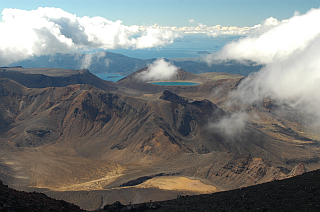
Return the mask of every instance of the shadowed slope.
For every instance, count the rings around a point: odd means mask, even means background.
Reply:
[[[250,211],[265,211],[280,212],[303,211],[318,211],[320,207],[319,203],[320,199],[320,193],[318,189],[320,185],[320,171],[316,170],[302,175],[279,181],[275,181],[245,188],[223,192],[194,196],[183,196],[174,200],[158,202],[153,203],[155,209],[152,209],[159,212],[168,211],[210,211],[217,212],[230,211],[235,212]],[[139,209],[139,211],[150,211],[150,203],[146,203],[146,205],[134,205],[134,207]],[[113,206],[107,205],[105,209],[111,208]],[[122,209],[114,210],[115,211],[119,211]],[[99,210],[103,212],[107,210]]]
[[[183,196],[173,200],[153,203],[157,211],[201,211],[203,210],[221,212],[220,211],[279,211],[283,212],[300,211],[319,211],[320,194],[318,189],[319,185],[320,172],[318,170],[298,176],[289,179],[267,183],[255,186],[211,194],[192,196]],[[1,192],[0,203],[1,210],[9,210],[22,211],[27,209],[31,211],[51,211],[55,210],[72,211],[81,211],[78,206],[62,201],[58,201],[36,192],[28,193],[14,190],[3,185],[0,180],[0,188]],[[150,202],[145,205],[133,205],[141,211],[148,211],[150,208]],[[128,206],[118,205],[118,207],[107,205],[103,208],[108,209],[113,208],[113,211],[119,211]],[[107,210],[98,210],[102,212]]]

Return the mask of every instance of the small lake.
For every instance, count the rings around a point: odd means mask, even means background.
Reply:
[[[156,85],[165,86],[191,86],[200,85],[200,83],[188,82],[148,82],[148,83]]]
[[[125,76],[119,74],[111,73],[94,73],[94,75],[95,75],[101,79],[109,81],[117,82],[119,80],[125,77]]]

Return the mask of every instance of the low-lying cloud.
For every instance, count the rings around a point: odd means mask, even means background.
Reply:
[[[153,63],[149,65],[147,70],[140,73],[136,75],[136,79],[137,78],[143,81],[155,81],[168,80],[173,79],[173,78],[178,72],[178,68],[171,63],[170,62],[166,62],[162,57],[162,59],[158,59],[153,62]]]
[[[173,31],[169,29],[157,29],[152,26],[142,29],[137,26],[124,26],[120,20],[113,22],[101,17],[78,17],[63,10],[58,8],[39,8],[36,10],[28,11],[17,9],[4,9],[2,12],[2,18],[3,22],[0,23],[0,40],[3,41],[0,45],[0,65],[6,65],[16,61],[25,59],[31,56],[38,56],[48,54],[73,52],[90,48],[110,49],[123,48],[136,48],[134,49],[157,47],[172,43],[174,39],[180,37],[179,33]]]
[[[230,116],[226,116],[216,122],[211,123],[209,124],[209,128],[213,129],[218,132],[225,136],[230,140],[232,140],[235,138],[240,136],[245,130],[246,122],[247,118],[248,118],[246,113],[244,112],[239,112],[237,113],[231,114]]]
[[[261,103],[264,98],[272,98],[279,104],[284,104],[288,107],[300,112],[301,117],[305,117],[305,123],[320,125],[320,98],[319,94],[320,90],[320,27],[318,23],[320,19],[320,9],[312,9],[304,15],[296,14],[291,18],[280,23],[262,33],[261,35],[248,37],[226,45],[216,58],[226,60],[230,59],[243,60],[249,60],[265,64],[264,68],[258,72],[251,75],[242,81],[238,87],[237,91],[233,92],[233,97],[240,101],[243,105]],[[311,116],[314,120],[309,120]]]
[[[96,62],[103,63],[104,63],[105,66],[108,67],[112,61],[106,57],[106,52],[104,51],[99,52],[94,54],[79,54],[74,58],[78,60],[79,60],[80,64],[81,64],[80,67],[82,69],[89,69],[92,63]]]

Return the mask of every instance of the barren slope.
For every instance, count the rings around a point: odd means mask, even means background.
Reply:
[[[29,186],[57,191],[77,191],[86,190],[97,192],[107,199],[111,188],[117,188],[117,195],[129,189],[131,194],[122,199],[129,202],[136,195],[142,195],[136,201],[144,200],[152,193],[162,199],[177,194],[166,190],[166,197],[160,195],[161,189],[149,188],[142,190],[138,188],[118,188],[123,184],[136,181],[138,185],[145,182],[137,179],[149,179],[160,175],[164,177],[172,175],[200,180],[210,186],[214,186],[219,190],[227,190],[284,178],[294,175],[288,172],[301,162],[310,170],[319,168],[319,145],[317,137],[305,131],[301,124],[285,116],[276,116],[270,103],[260,107],[248,107],[247,111],[256,113],[262,119],[249,119],[244,122],[242,130],[232,136],[213,125],[230,116],[237,108],[225,110],[218,106],[225,106],[228,92],[236,88],[240,79],[213,81],[189,88],[182,86],[164,88],[160,86],[150,85],[152,97],[137,98],[146,87],[148,83],[122,82],[118,83],[119,92],[137,89],[140,94],[133,97],[107,92],[88,85],[71,85],[64,87],[52,87],[37,89],[27,88],[11,80],[0,79],[0,104],[1,180],[17,188],[25,189]],[[197,98],[203,91],[211,99]],[[215,96],[208,95],[214,90],[218,91]],[[181,76],[189,77],[181,71]],[[178,91],[179,96],[172,91]]]

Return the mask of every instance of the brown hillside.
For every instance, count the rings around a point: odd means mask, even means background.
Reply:
[[[92,196],[103,199],[103,203],[112,203],[113,197],[120,195],[124,201],[136,203],[145,201],[152,195],[155,200],[163,200],[176,195],[178,190],[164,192],[149,181],[148,187],[138,187],[148,179],[159,177],[185,177],[191,180],[199,180],[207,186],[214,186],[220,191],[258,184],[302,173],[304,166],[307,171],[319,168],[319,144],[316,136],[310,133],[298,122],[286,115],[277,115],[273,101],[267,99],[261,107],[253,106],[227,108],[228,93],[237,88],[240,79],[208,81],[198,86],[156,86],[145,83],[140,83],[130,77],[114,85],[119,87],[115,92],[99,89],[90,85],[78,84],[62,87],[28,88],[16,82],[6,79],[0,79],[0,143],[1,147],[0,176],[5,183],[16,188],[41,190],[56,196],[67,196],[76,201],[77,192],[87,191]],[[250,116],[246,119],[231,119],[244,109]],[[184,195],[198,194],[202,192],[189,190]],[[96,208],[100,205],[87,203],[86,208]],[[180,71],[182,77],[192,76]],[[147,86],[152,86],[152,90],[147,90]],[[71,193],[58,193],[67,191]]]

